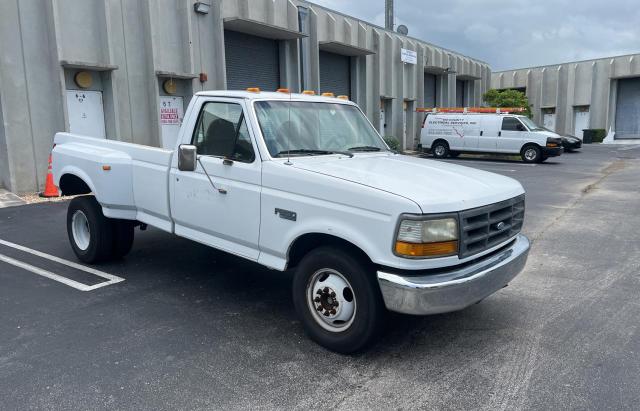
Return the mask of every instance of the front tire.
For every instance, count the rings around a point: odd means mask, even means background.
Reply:
[[[385,308],[373,268],[364,261],[333,247],[322,247],[312,251],[303,258],[296,270],[293,282],[293,299],[296,310],[304,328],[310,338],[327,349],[344,354],[360,351],[374,341],[379,334],[384,321]]]
[[[113,249],[113,229],[112,222],[102,214],[102,210],[100,205],[97,201],[94,196],[83,196],[74,198],[69,204],[67,215],[67,230],[70,243],[73,250],[80,261],[87,263],[95,263],[107,260],[111,258]]]
[[[542,161],[542,155],[541,151],[539,147],[535,145],[528,145],[523,147],[521,151],[521,156],[522,160],[526,163],[538,163]]]
[[[449,154],[449,148],[448,144],[444,141],[435,141],[431,148],[432,155],[436,158],[441,159],[446,158]]]

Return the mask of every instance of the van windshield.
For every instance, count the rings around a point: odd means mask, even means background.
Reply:
[[[544,128],[541,127],[537,125],[534,121],[527,117],[523,116],[524,117],[520,117],[520,119],[527,127],[530,131],[544,131]]]
[[[333,103],[294,101],[257,101],[255,105],[257,117],[268,149],[272,157],[285,157],[289,155],[320,155],[341,152],[353,153],[358,152],[371,152],[388,151],[386,144],[357,107],[350,105]]]

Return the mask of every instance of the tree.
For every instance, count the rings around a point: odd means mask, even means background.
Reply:
[[[483,99],[488,106],[493,107],[523,107],[525,110],[522,114],[526,115],[532,119],[531,107],[525,93],[517,90],[509,89],[502,90],[492,89],[483,94]]]

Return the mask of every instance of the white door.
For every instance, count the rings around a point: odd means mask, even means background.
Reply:
[[[502,120],[502,125],[497,141],[497,152],[506,153],[519,153],[528,132],[525,126],[521,123],[519,119],[515,117],[504,117]]]
[[[495,152],[497,148],[497,141],[501,126],[502,118],[494,116],[483,116],[480,121],[480,133],[479,133],[477,149],[480,152]]]
[[[66,96],[69,124],[69,132],[82,135],[99,138],[106,138],[102,92],[97,91],[67,90]]]
[[[192,144],[196,145],[201,162],[195,171],[181,171],[175,168],[175,160],[171,172],[172,194],[173,198],[171,210],[176,224],[175,229],[176,234],[251,259],[257,259],[259,254],[258,241],[260,221],[261,163],[255,154],[257,152],[248,126],[243,113],[242,105],[231,99],[216,99],[216,101],[206,101],[198,108],[200,112],[192,139]],[[205,173],[205,169],[213,183],[213,186]]]
[[[556,113],[550,111],[548,112],[543,113],[543,126],[548,129],[555,132],[556,128]]]
[[[165,96],[161,96],[160,99],[159,115],[161,127],[162,148],[175,150],[178,136],[184,115],[183,110],[183,97]]]
[[[589,108],[587,107],[574,107],[574,135],[579,138],[583,140],[583,130],[589,128],[590,117]]]

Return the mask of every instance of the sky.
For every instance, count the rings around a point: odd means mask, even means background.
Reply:
[[[493,71],[553,64],[640,52],[640,2],[636,0],[473,0],[395,0],[395,23],[407,25],[411,36],[489,63]],[[384,0],[310,0],[318,4],[384,27]]]

